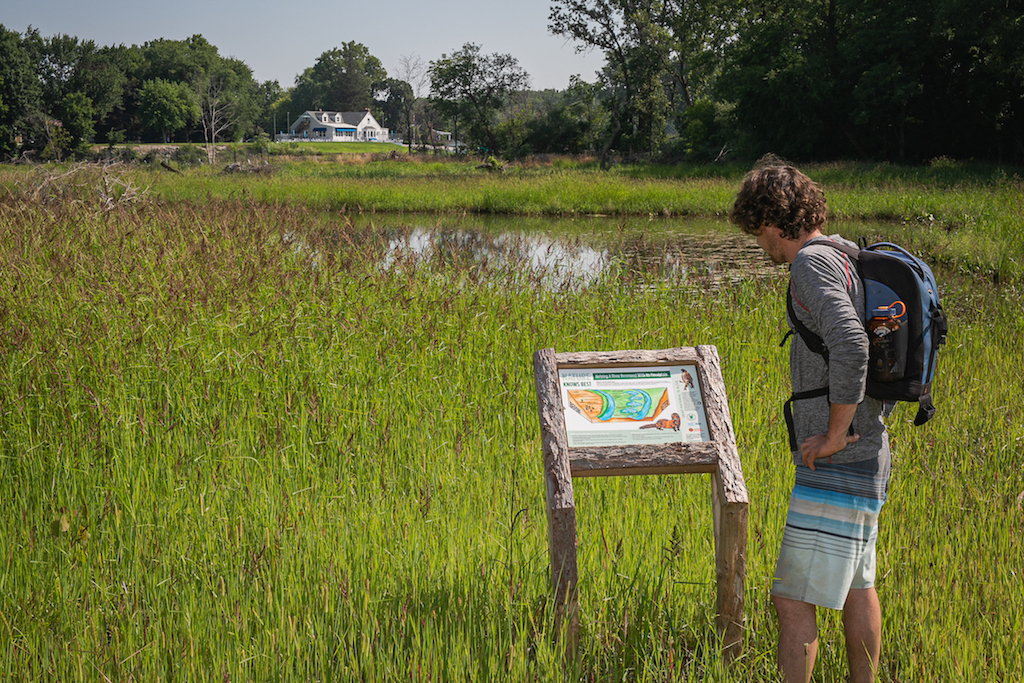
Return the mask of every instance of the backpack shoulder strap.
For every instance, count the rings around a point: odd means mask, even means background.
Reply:
[[[797,316],[793,303],[791,286],[787,286],[786,303],[787,311],[789,318],[792,322],[796,332],[812,352],[822,356],[826,363],[828,362],[828,351],[821,337],[813,332],[802,323]],[[794,331],[790,330],[784,337],[780,346],[784,345],[787,340]]]
[[[792,321],[796,331],[810,350],[815,353],[822,356],[826,363],[828,363],[828,350],[820,336],[810,331],[798,318],[793,305],[792,288],[791,283],[787,288],[786,304],[789,317]],[[834,242],[829,239],[814,243],[831,247],[845,254],[853,261],[856,268],[858,277],[860,276],[859,266],[860,248]],[[793,332],[791,329],[784,337],[779,346],[783,346]]]
[[[839,243],[829,240],[819,242],[815,242],[814,245],[823,245],[831,247],[845,254],[853,260],[855,265],[859,265],[859,260],[861,249],[857,247],[853,247],[846,244]]]

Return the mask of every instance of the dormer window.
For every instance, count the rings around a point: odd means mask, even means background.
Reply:
[[[324,123],[328,123],[329,121],[329,115],[325,113],[324,113],[322,118],[322,122]]]
[[[340,113],[336,114],[335,115],[335,123],[340,123],[342,122],[342,118],[340,114]]]

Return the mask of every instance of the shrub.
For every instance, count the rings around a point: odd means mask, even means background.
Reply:
[[[182,166],[197,166],[202,164],[206,159],[206,152],[195,145],[191,144],[185,144],[177,147],[173,154],[171,155],[171,159]]]
[[[248,149],[251,154],[262,155],[268,154],[270,149],[270,137],[266,132],[261,131],[248,146]]]

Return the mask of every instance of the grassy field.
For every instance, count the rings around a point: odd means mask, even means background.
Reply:
[[[37,194],[24,171],[6,171],[0,209],[0,627],[0,679],[16,681],[147,680],[313,681],[326,680],[774,680],[775,622],[767,596],[791,479],[780,409],[787,384],[782,336],[784,270],[735,282],[669,277],[629,262],[582,288],[570,280],[552,286],[524,263],[501,263],[433,251],[388,253],[384,236],[355,228],[297,180],[144,174],[87,180],[74,173]],[[1024,445],[1024,302],[1017,279],[1001,281],[944,267],[939,270],[952,329],[935,392],[940,414],[928,427],[913,428],[911,408],[901,407],[891,421],[895,467],[879,539],[884,681],[1017,681],[1024,675],[1024,480],[1019,463]],[[719,350],[751,503],[743,659],[723,670],[714,643],[714,576],[707,475],[576,480],[582,637],[577,659],[565,662],[551,636],[540,447],[531,370],[533,351],[658,348],[713,342]],[[840,626],[835,614],[822,619],[819,681],[845,680]],[[870,206],[856,187],[829,193],[852,216],[881,214],[912,199]],[[948,196],[951,216],[1010,197],[995,186]],[[727,196],[727,178],[694,181],[691,205]],[[642,179],[629,185],[645,196],[680,180]],[[476,181],[450,185],[450,192],[472,192]],[[911,221],[908,228],[926,234],[933,226]],[[940,189],[916,188],[940,202]],[[580,173],[584,187],[606,187]]]

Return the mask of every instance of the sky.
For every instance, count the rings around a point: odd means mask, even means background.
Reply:
[[[467,42],[477,43],[484,54],[511,54],[531,77],[531,89],[564,89],[575,74],[592,83],[604,60],[600,52],[576,53],[575,45],[546,31],[550,0],[443,0],[439,3],[406,0],[387,0],[378,3],[349,0],[327,0],[289,3],[278,0],[54,0],[44,2],[4,0],[0,13],[0,23],[8,30],[23,34],[30,25],[44,37],[66,34],[101,45],[140,45],[159,38],[182,40],[199,33],[218,49],[221,56],[240,59],[252,69],[256,81],[277,80],[282,87],[291,87],[297,74],[314,65],[321,54],[351,40],[362,44],[381,62],[390,76],[398,76],[401,57],[418,57],[424,64],[460,49]]]

